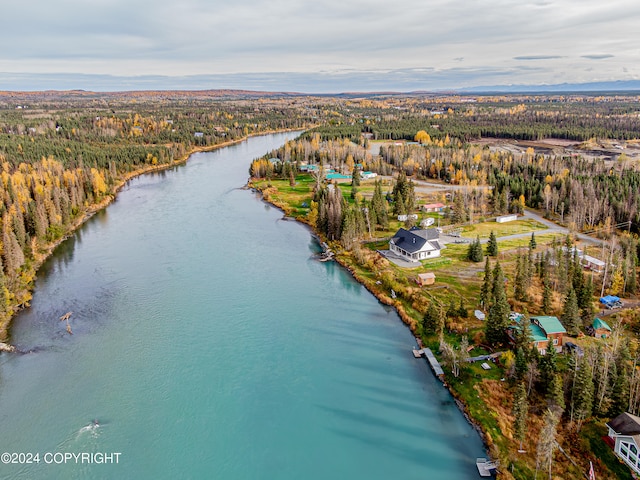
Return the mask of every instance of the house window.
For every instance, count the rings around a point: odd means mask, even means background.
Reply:
[[[637,455],[638,452],[637,447],[633,444],[631,444],[630,447],[631,452],[635,455]]]
[[[553,345],[558,345],[558,338],[554,338],[553,341]]]

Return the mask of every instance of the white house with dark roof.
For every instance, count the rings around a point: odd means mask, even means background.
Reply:
[[[436,228],[426,229],[420,229],[416,227],[412,227],[409,231],[401,227],[389,242],[389,247],[390,251],[409,261],[416,262],[426,259],[439,257],[443,246],[439,241],[439,233]]]
[[[635,473],[640,474],[640,418],[626,412],[619,415],[607,423],[609,442],[613,444],[614,453],[630,466]]]

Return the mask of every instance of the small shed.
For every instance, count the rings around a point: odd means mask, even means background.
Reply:
[[[475,310],[474,313],[475,318],[476,318],[479,320],[485,320],[485,313],[480,310]]]
[[[584,268],[588,269],[596,273],[601,273],[604,271],[606,264],[605,262],[594,257],[587,255],[583,255],[581,258],[581,262]]]
[[[517,214],[513,214],[511,215],[506,215],[497,217],[496,220],[497,223],[504,223],[517,220],[518,216]]]
[[[607,338],[611,335],[612,331],[611,327],[603,320],[599,318],[595,318],[592,324],[593,332],[593,336],[596,338]]]
[[[426,272],[428,273],[424,273],[418,274],[417,278],[417,282],[419,286],[431,285],[435,283],[435,279],[436,277],[434,273],[432,272]]]

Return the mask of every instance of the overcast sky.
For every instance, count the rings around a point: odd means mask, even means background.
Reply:
[[[58,89],[113,90],[165,88],[244,88],[254,90],[280,90],[316,93],[350,91],[393,90],[398,91],[448,89],[474,86],[519,84],[532,85],[640,79],[640,0],[398,0],[271,0],[29,0],[4,0],[1,8],[3,21],[0,30],[0,90]]]

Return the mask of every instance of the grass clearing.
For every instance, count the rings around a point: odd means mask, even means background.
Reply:
[[[492,230],[497,237],[534,232],[540,230],[546,230],[548,227],[532,219],[525,219],[504,223],[499,223],[492,221],[462,226],[462,236],[468,238],[474,238],[478,235],[481,239],[489,237]]]

